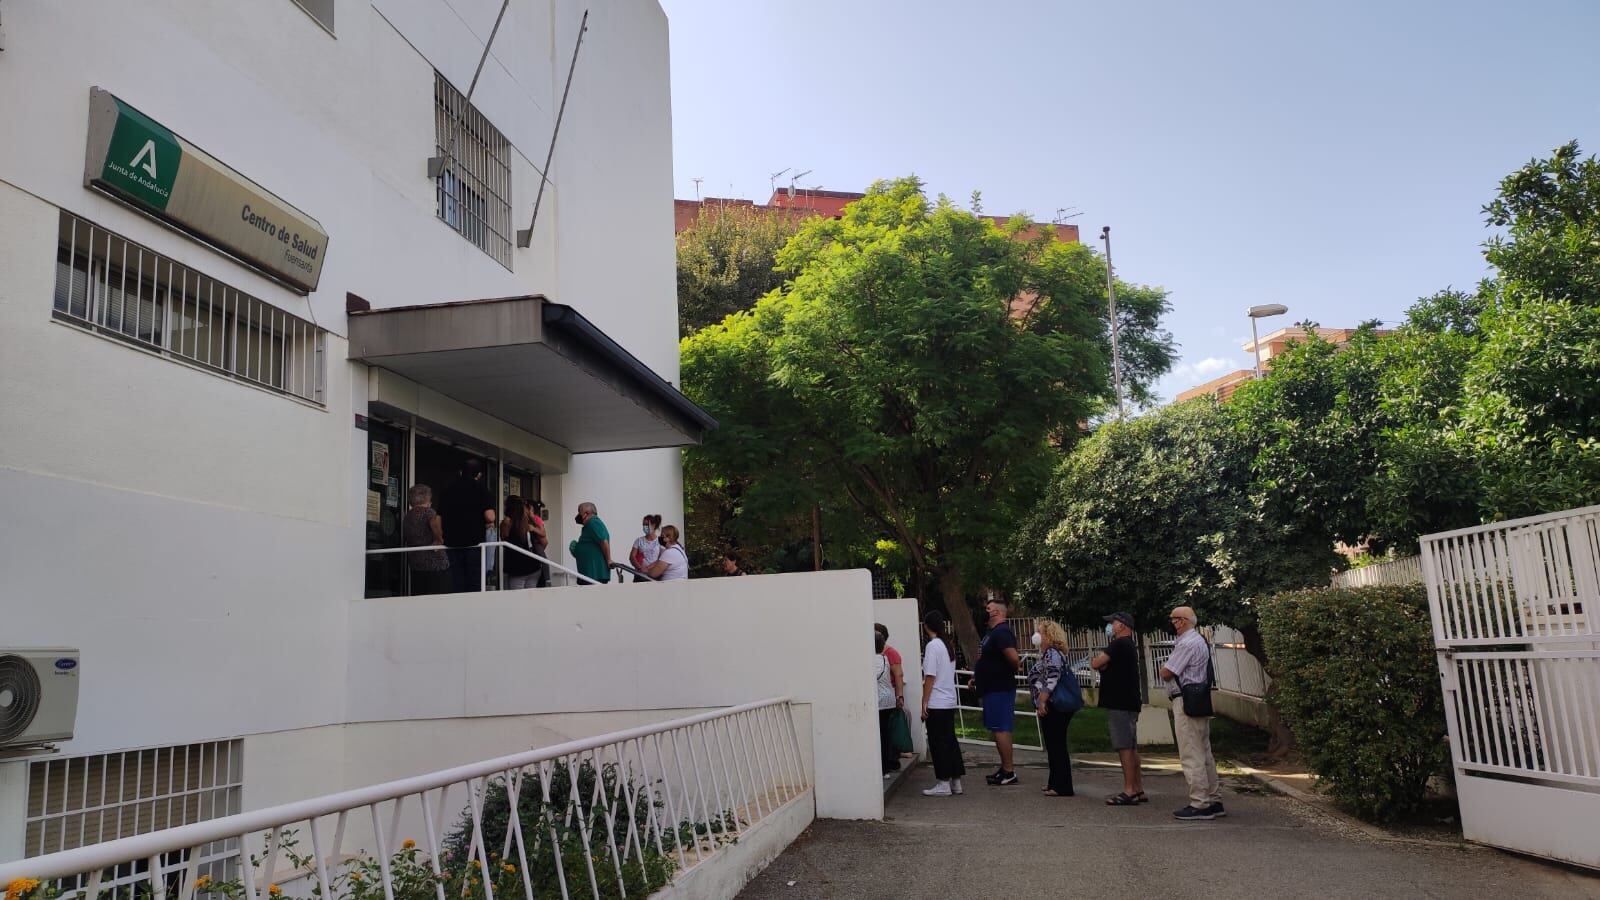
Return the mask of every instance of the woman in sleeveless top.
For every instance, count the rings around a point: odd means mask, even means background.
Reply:
[[[532,511],[522,498],[513,496],[507,499],[505,520],[501,524],[502,540],[532,553],[539,553],[538,541],[540,528],[536,530]],[[504,556],[507,590],[517,590],[537,587],[540,579],[541,567],[539,560],[514,550],[506,550]]]
[[[424,595],[450,592],[451,588],[448,572],[448,559],[443,548],[441,518],[431,506],[431,488],[425,484],[415,484],[409,491],[410,507],[402,520],[402,544],[407,547],[422,547],[439,546],[438,550],[410,552],[405,554],[411,578],[411,595]]]

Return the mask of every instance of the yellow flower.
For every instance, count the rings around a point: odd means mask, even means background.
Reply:
[[[517,871],[515,865],[509,863],[505,863],[502,867],[505,872],[510,873],[514,873]]]
[[[209,875],[202,875],[194,882],[194,889],[197,891],[202,891],[207,889],[213,881]]]
[[[268,891],[269,895],[275,897],[281,895],[281,890],[277,884],[269,884]]]
[[[25,894],[41,885],[39,880],[30,878],[18,878],[8,884],[5,893],[6,900],[16,900]]]
[[[407,838],[402,842],[402,849],[408,850],[413,849],[417,846],[415,840]]]
[[[360,883],[362,880],[361,872],[357,871],[355,872],[351,872],[349,877],[352,882]]]

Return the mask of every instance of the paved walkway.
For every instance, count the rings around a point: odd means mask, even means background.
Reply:
[[[1038,793],[1046,775],[1039,765],[1018,763],[1022,785],[991,789],[981,779],[995,765],[991,757],[969,752],[967,794],[957,798],[926,798],[919,791],[932,782],[931,768],[921,765],[889,798],[885,822],[818,821],[739,896],[750,900],[832,898],[1094,897],[1098,898],[1379,897],[1600,898],[1600,878],[1484,848],[1419,845],[1376,840],[1289,798],[1271,794],[1245,778],[1224,778],[1228,818],[1190,824],[1172,819],[1170,813],[1185,801],[1181,775],[1146,774],[1150,804],[1132,808],[1105,807],[1103,797],[1120,789],[1120,774],[1102,769],[1075,770],[1076,798],[1047,798]]]

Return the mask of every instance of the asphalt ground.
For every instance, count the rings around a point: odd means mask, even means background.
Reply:
[[[965,795],[947,798],[925,798],[919,791],[933,782],[930,766],[918,766],[888,798],[884,822],[817,821],[739,895],[750,900],[832,898],[980,898],[1003,897],[1188,898],[1314,897],[1319,898],[1600,898],[1600,877],[1487,848],[1380,840],[1291,798],[1273,794],[1248,778],[1224,776],[1224,801],[1229,816],[1209,822],[1180,822],[1171,813],[1188,801],[1181,775],[1148,773],[1143,778],[1152,803],[1124,808],[1105,806],[1104,797],[1121,789],[1120,773],[1098,767],[1074,770],[1076,797],[1051,799],[1040,794],[1046,773],[1038,764],[1017,763],[1022,784],[1000,788],[985,785],[982,775],[995,767],[991,754],[969,751]]]

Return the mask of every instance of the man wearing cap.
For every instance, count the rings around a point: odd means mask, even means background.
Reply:
[[[1116,612],[1103,618],[1107,623],[1108,645],[1091,659],[1090,666],[1100,672],[1099,706],[1107,711],[1111,743],[1118,754],[1123,776],[1123,791],[1106,798],[1107,805],[1128,806],[1149,802],[1142,786],[1141,762],[1137,748],[1137,723],[1142,705],[1137,654],[1133,641],[1134,619],[1128,612]]]

